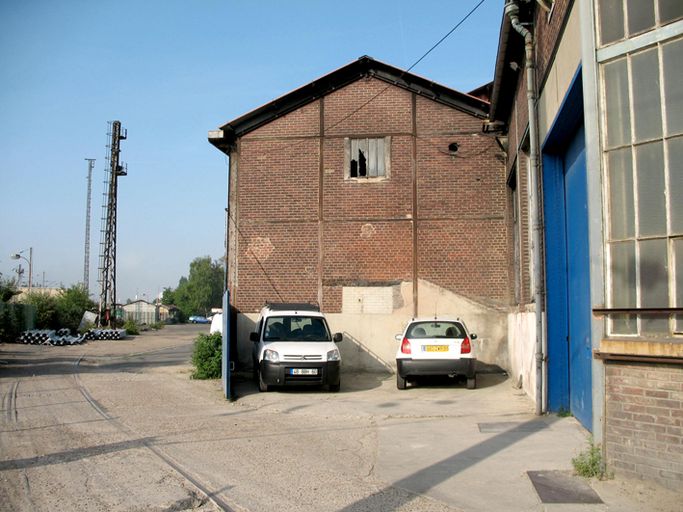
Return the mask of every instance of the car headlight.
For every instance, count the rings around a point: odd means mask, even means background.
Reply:
[[[338,349],[335,349],[327,352],[327,361],[340,361],[341,357],[340,358],[340,353]]]
[[[279,353],[274,350],[266,349],[264,352],[263,359],[270,362],[278,362],[279,360]]]

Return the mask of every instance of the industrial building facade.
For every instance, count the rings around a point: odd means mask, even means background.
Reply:
[[[683,484],[683,279],[683,210],[678,195],[683,186],[683,75],[683,3],[664,0],[559,0],[534,2],[508,1],[503,18],[488,132],[496,132],[508,142],[508,192],[513,198],[523,191],[518,202],[519,229],[512,239],[520,268],[516,311],[511,312],[509,345],[512,375],[532,384],[524,387],[548,412],[569,411],[589,430],[603,450],[608,471],[653,480],[676,490]],[[528,243],[535,227],[540,230],[539,244]],[[538,338],[535,319],[540,318],[543,327]],[[527,267],[532,278],[523,278]]]
[[[233,306],[238,310],[238,338],[244,341],[249,329],[248,320],[267,302],[318,302],[335,328],[346,332],[345,356],[355,367],[394,366],[395,335],[412,316],[452,313],[469,314],[470,328],[483,336],[491,361],[505,366],[506,313],[510,298],[508,255],[507,198],[505,194],[503,154],[494,137],[484,135],[480,129],[488,111],[488,102],[472,95],[460,93],[372,59],[366,56],[227,124],[211,134],[210,141],[230,156],[228,259],[228,282]]]

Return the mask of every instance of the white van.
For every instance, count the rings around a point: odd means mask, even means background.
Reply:
[[[325,317],[316,305],[296,303],[283,303],[279,304],[267,304],[261,311],[257,322],[256,331],[250,334],[250,339],[253,343],[252,358],[255,378],[260,391],[268,391],[270,386],[300,385],[325,385],[333,392],[339,391],[341,358],[340,352],[336,345],[343,337],[341,333],[331,334]]]

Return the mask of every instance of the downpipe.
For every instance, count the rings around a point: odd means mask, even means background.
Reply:
[[[519,7],[515,0],[507,0],[505,7],[505,13],[510,20],[512,27],[524,38],[525,46],[525,65],[527,89],[529,136],[530,182],[530,218],[532,225],[533,266],[534,286],[535,318],[536,329],[535,340],[535,367],[536,375],[535,398],[535,415],[542,415],[546,409],[546,405],[543,394],[544,387],[543,370],[545,361],[544,346],[543,298],[541,240],[541,222],[539,188],[539,155],[536,98],[536,74],[534,60],[534,44],[532,32],[521,24],[519,18]]]

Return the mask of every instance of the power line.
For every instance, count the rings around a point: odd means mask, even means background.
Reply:
[[[407,69],[401,71],[400,79],[414,68],[442,43],[466,21],[486,0],[481,0],[462,18],[437,42],[419,58]],[[333,129],[360,111],[373,101],[383,94],[392,87],[392,84],[388,84],[376,94],[348,114],[329,126],[324,126],[322,130],[327,131]],[[289,144],[285,144],[285,147],[294,148],[304,143],[304,139],[297,142]],[[265,150],[266,153],[273,152],[282,152],[282,147],[277,149]]]
[[[454,27],[435,44],[407,69],[402,71],[400,78],[401,78],[415,67],[456,30],[487,0],[480,0],[478,4],[473,7]],[[330,126],[324,127],[325,130],[329,130],[334,128],[354,115],[393,86],[390,84],[383,89],[364,103],[344,117]]]
[[[480,0],[480,2],[475,6],[445,35],[435,44],[421,57],[411,66],[405,71],[408,72],[414,68],[420,62],[444,41],[458,28],[483,4],[487,0]]]
[[[438,41],[408,68],[401,73],[401,78],[414,68],[442,43],[466,21],[486,0],[481,0]],[[332,125],[323,127],[325,131],[332,129],[351,117],[388,90],[393,85],[389,84],[379,92],[354,110]],[[253,251],[251,247],[247,246],[247,252],[251,254],[261,271],[272,288],[278,296],[281,301],[282,299],[281,294],[257,255]],[[239,227],[237,222],[232,213],[228,211],[228,222],[232,221],[238,235],[242,237],[245,241],[249,240]],[[295,147],[303,143],[303,140],[293,144],[289,144],[290,148]],[[488,150],[488,147],[484,150],[472,156],[476,156]],[[471,155],[464,155],[460,158],[467,158]]]

